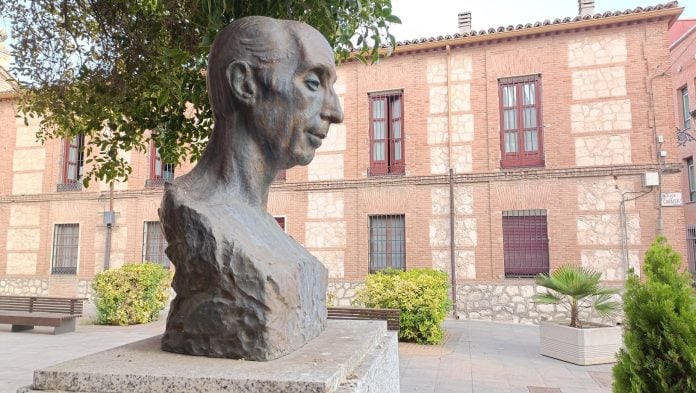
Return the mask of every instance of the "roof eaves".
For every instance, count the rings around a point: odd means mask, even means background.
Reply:
[[[502,26],[485,30],[473,31],[467,34],[458,34],[409,40],[398,42],[394,53],[402,53],[419,50],[443,47],[449,45],[457,45],[488,41],[574,29],[580,29],[609,24],[634,21],[653,18],[661,18],[670,17],[669,26],[675,22],[683,10],[675,0],[664,5],[660,4],[655,6],[639,7],[622,11],[609,11],[599,14],[582,16],[559,18],[523,24]],[[387,48],[383,46],[383,51],[386,52]]]

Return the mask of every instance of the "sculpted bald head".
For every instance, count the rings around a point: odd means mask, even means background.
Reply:
[[[208,90],[215,121],[215,126],[209,144],[220,151],[213,159],[217,160],[226,154],[222,146],[235,144],[234,140],[241,140],[243,134],[264,156],[264,162],[275,170],[286,169],[296,165],[307,165],[327,134],[330,124],[342,122],[343,114],[333,87],[336,77],[336,71],[333,51],[324,37],[315,28],[300,22],[254,16],[238,19],[220,32],[211,49],[208,70]]]
[[[231,100],[229,89],[232,75],[231,65],[235,62],[247,62],[263,86],[275,90],[287,86],[278,86],[280,72],[290,72],[297,67],[300,38],[297,33],[304,27],[308,27],[303,23],[295,21],[281,20],[260,16],[251,16],[235,20],[221,31],[213,44],[209,57],[207,82],[210,102],[215,116],[228,116],[234,109],[234,104]]]

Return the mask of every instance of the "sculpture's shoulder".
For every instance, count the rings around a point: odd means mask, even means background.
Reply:
[[[182,233],[181,228],[202,227],[200,226],[209,227],[208,220],[201,208],[201,203],[196,197],[192,196],[185,184],[176,182],[165,184],[165,189],[159,211],[160,221],[168,238],[175,233]]]

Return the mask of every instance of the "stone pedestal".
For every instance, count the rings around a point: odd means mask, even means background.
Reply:
[[[386,331],[386,323],[382,321],[357,321],[329,320],[327,328],[321,335],[293,353],[273,361],[259,362],[184,355],[165,352],[160,349],[160,335],[35,371],[33,386],[20,389],[18,393],[48,391],[94,393],[114,392],[151,393],[194,392],[299,392],[335,392],[339,393],[360,392],[399,393],[399,382],[397,333]]]

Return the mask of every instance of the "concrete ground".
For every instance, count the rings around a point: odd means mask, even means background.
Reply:
[[[539,355],[538,327],[490,322],[447,320],[445,324],[446,340],[443,345],[427,346],[405,343],[399,344],[401,393],[427,392],[442,393],[452,392],[466,393],[611,393],[611,365],[589,366],[577,366]],[[17,388],[31,384],[33,370],[159,334],[164,331],[164,321],[159,321],[151,324],[123,327],[80,325],[75,333],[52,335],[52,329],[39,327],[30,332],[10,333],[10,325],[0,325],[0,393],[14,393]]]

